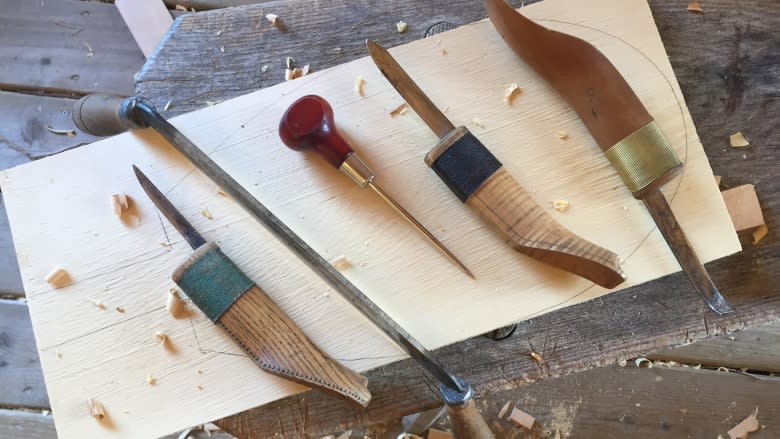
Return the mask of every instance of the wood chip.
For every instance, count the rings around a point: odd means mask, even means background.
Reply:
[[[293,80],[306,75],[309,71],[310,66],[308,64],[301,68],[286,69],[285,74],[285,79],[288,81]]]
[[[697,12],[703,12],[699,2],[697,1],[692,1],[688,3],[687,8],[688,11]]]
[[[564,131],[559,131],[558,130],[557,135],[560,140],[567,140],[569,137],[568,133]]]
[[[172,106],[172,101],[170,100],[168,100],[164,106],[163,109],[164,112],[167,112]]]
[[[408,27],[407,23],[402,20],[398,22],[397,21],[396,25],[398,33],[405,33],[408,28]]]
[[[169,313],[174,319],[178,319],[183,317],[187,315],[186,302],[180,297],[178,289],[170,288],[167,298],[167,304],[166,306]]]
[[[208,209],[207,208],[203,208],[200,212],[202,216],[210,220],[213,220],[213,218]]]
[[[765,223],[762,210],[753,184],[745,184],[721,192],[722,197],[735,230],[738,231],[753,229],[762,225]]]
[[[122,307],[116,307],[115,309],[118,313],[122,314],[125,313],[125,309]]]
[[[166,335],[162,332],[161,331],[157,331],[156,333],[155,331],[154,337],[155,343],[159,344],[161,345],[166,343],[168,339]]]
[[[758,411],[758,407],[756,407],[754,413],[748,416],[738,424],[731,429],[727,432],[730,438],[731,439],[744,439],[748,437],[750,432],[755,432],[759,427],[759,423],[757,419]]]
[[[653,363],[649,360],[643,357],[639,357],[634,360],[636,366],[641,368],[642,367],[652,368],[653,367]]]
[[[122,193],[123,194],[112,194],[112,201],[113,211],[116,216],[121,218],[125,212],[129,209],[130,205],[130,198],[126,194]]]
[[[390,117],[394,117],[398,115],[403,115],[408,109],[408,103],[404,102],[389,113]]]
[[[512,404],[512,400],[508,401],[502,406],[497,415],[498,419],[503,419],[506,414],[509,410]]]
[[[750,145],[749,141],[748,141],[741,132],[734,133],[729,136],[730,145],[735,148],[745,147]]]
[[[752,241],[754,245],[758,244],[767,234],[768,233],[768,229],[766,225],[765,224],[760,226],[752,232]]]
[[[216,189],[216,193],[219,195],[226,197],[228,197],[227,193],[224,192],[221,188],[217,186]]]
[[[352,263],[347,259],[345,255],[341,255],[330,261],[331,265],[338,270],[341,271],[348,269],[352,267]]]
[[[515,97],[522,93],[522,89],[518,85],[517,83],[511,83],[505,90],[504,99],[507,104],[511,105]]]
[[[472,123],[476,126],[480,128],[485,128],[484,124],[478,118],[474,118],[472,121]]]
[[[268,65],[263,65],[260,70],[261,70],[262,73],[264,73],[268,71],[269,67]]]
[[[91,415],[97,420],[101,420],[105,418],[105,411],[103,405],[98,401],[90,397],[87,401],[88,408]]]
[[[93,299],[91,299],[90,302],[96,307],[102,310],[105,310],[106,307],[105,306],[101,301]]]
[[[535,422],[535,418],[529,414],[517,408],[513,408],[508,420],[517,426],[530,430],[532,429]]]
[[[181,11],[188,11],[188,9],[184,6],[180,4],[176,4],[175,7],[176,10]]]
[[[570,206],[570,204],[567,200],[563,199],[559,199],[554,201],[553,200],[553,205],[554,209],[560,212],[564,212],[568,210]]]
[[[532,359],[538,363],[542,363],[543,361],[543,359],[541,355],[533,351],[529,354]]]
[[[451,439],[454,437],[451,432],[439,430],[434,428],[429,428],[426,437],[426,439]]]
[[[157,381],[156,377],[154,377],[151,373],[147,372],[146,375],[146,380],[147,384],[152,385],[156,385]]]
[[[66,270],[59,266],[58,266],[47,275],[45,279],[52,287],[56,288],[60,288],[65,286],[70,283],[71,278],[69,274]]]
[[[48,125],[47,124],[46,129],[50,132],[57,135],[66,135],[69,137],[73,137],[77,134],[76,133],[74,129],[56,129],[52,127]]]
[[[362,76],[358,76],[355,81],[354,85],[354,89],[357,94],[362,97],[364,96],[363,86],[365,81],[363,80]]]
[[[82,44],[86,47],[88,51],[86,55],[88,57],[93,57],[94,55],[94,50],[89,43],[85,42],[82,42]]]
[[[278,23],[281,23],[277,14],[269,13],[265,15],[265,17],[273,26],[277,26]]]

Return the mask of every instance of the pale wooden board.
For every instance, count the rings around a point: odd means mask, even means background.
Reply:
[[[145,57],[149,57],[156,47],[161,38],[167,31],[173,21],[170,14],[161,0],[116,0],[115,4],[132,35]]]
[[[150,437],[230,414],[303,390],[261,372],[248,360],[215,352],[240,352],[200,314],[191,322],[170,320],[163,307],[171,271],[191,251],[171,227],[161,222],[131,174],[131,162],[143,169],[208,239],[215,239],[325,351],[361,371],[402,358],[401,352],[229,199],[218,196],[213,185],[151,131],[126,134],[5,172],[1,178],[51,400],[61,437]],[[173,122],[326,258],[345,254],[355,265],[346,275],[426,346],[434,348],[519,320],[607,293],[603,289],[514,253],[455,198],[421,160],[436,139],[412,112],[392,120],[387,113],[402,101],[366,58],[176,118]],[[573,206],[566,214],[553,213],[570,229],[622,255],[630,286],[679,270],[677,265],[640,202],[631,197],[573,112],[508,50],[488,22],[482,22],[392,50],[402,64],[457,125],[479,118],[486,128],[469,125],[526,189],[551,211],[551,200],[566,197]],[[739,245],[690,119],[648,9],[643,2],[596,1],[585,6],[550,0],[523,10],[545,24],[592,41],[617,64],[686,162],[686,173],[668,187],[673,209],[704,262],[738,251]],[[338,127],[379,175],[379,182],[433,231],[477,274],[478,282],[469,281],[372,194],[358,189],[316,157],[294,153],[282,146],[275,133],[280,115],[294,99],[306,93],[320,93],[334,105]],[[142,221],[137,226],[125,227],[110,212],[110,194],[125,191],[138,203]],[[71,270],[75,285],[52,291],[42,278],[57,263]],[[111,421],[108,429],[87,416],[84,402],[89,396],[103,401]],[[503,89],[508,82],[518,82],[525,91],[511,108],[503,102]],[[165,329],[177,350],[175,355],[153,344],[152,333]],[[366,98],[359,98],[351,87],[357,75],[365,77]],[[144,383],[146,370],[159,378],[155,388]],[[215,217],[211,222],[198,214],[206,206]],[[88,300],[101,299],[109,309],[96,309]],[[170,250],[159,245],[168,234],[174,246]],[[555,134],[566,130],[571,137],[563,143]]]

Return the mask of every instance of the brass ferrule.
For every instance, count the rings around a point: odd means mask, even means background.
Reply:
[[[606,157],[616,169],[621,178],[630,191],[635,194],[662,177],[667,176],[671,171],[683,166],[668,140],[658,127],[654,120],[647,124],[623,139],[605,152]]]
[[[343,161],[339,169],[347,175],[357,184],[362,188],[366,188],[374,179],[374,173],[356,154],[352,153]]]

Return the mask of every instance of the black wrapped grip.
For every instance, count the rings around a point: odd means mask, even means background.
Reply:
[[[465,130],[465,134],[453,142],[451,146],[445,150],[431,163],[431,167],[442,180],[463,203],[492,175],[502,166],[501,162],[471,133]]]

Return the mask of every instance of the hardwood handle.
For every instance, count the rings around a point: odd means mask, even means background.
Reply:
[[[465,404],[459,405],[447,405],[447,409],[450,419],[453,434],[456,439],[494,439],[495,437],[476,407],[473,399],[469,399]]]
[[[128,127],[121,114],[120,109],[125,98],[121,96],[105,94],[91,94],[82,97],[75,102],[72,116],[74,122],[79,129],[87,133],[97,136],[108,136],[117,134],[126,131]]]
[[[198,308],[226,332],[259,367],[272,374],[343,397],[364,407],[369,403],[371,397],[365,377],[347,368],[317,348],[291,319],[222,252],[215,243],[207,243],[196,250],[194,254],[175,271],[172,277]]]
[[[444,137],[427,155],[425,161],[440,177],[460,199],[507,238],[508,242],[516,251],[580,276],[606,288],[613,288],[625,280],[616,254],[584,239],[564,228],[531,197],[503,167],[499,161],[462,125]]]

